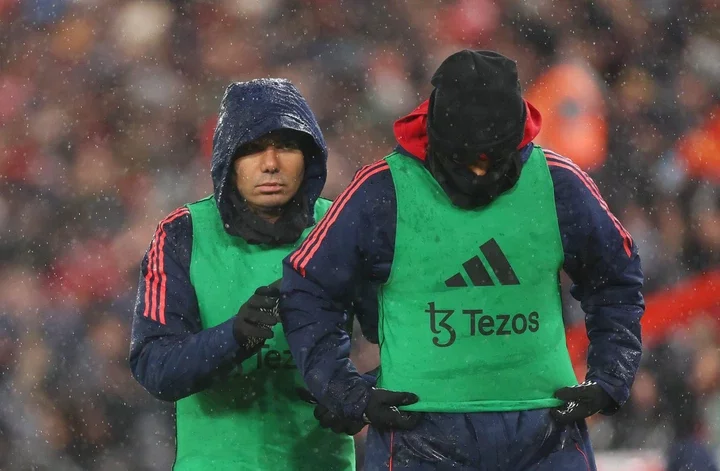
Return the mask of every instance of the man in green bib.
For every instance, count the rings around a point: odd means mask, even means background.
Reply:
[[[225,91],[214,136],[211,173],[215,194],[172,211],[158,226],[142,265],[132,331],[130,363],[134,377],[157,399],[176,402],[177,449],[174,470],[250,471],[265,470],[355,470],[353,437],[324,430],[313,416],[313,407],[298,397],[297,388],[304,385],[292,358],[277,316],[278,289],[282,259],[298,246],[329,207],[329,201],[319,198],[326,179],[327,148],[315,117],[297,89],[288,80],[262,79],[232,84]],[[325,410],[322,425],[351,434],[347,427]]]
[[[284,260],[281,315],[289,346],[311,392],[333,413],[370,422],[366,447],[366,469],[536,471],[594,470],[595,463],[584,419],[596,413],[612,414],[626,401],[641,357],[640,319],[644,310],[640,261],[634,241],[611,212],[590,177],[567,158],[532,144],[541,127],[540,113],[522,98],[515,62],[496,52],[463,50],[447,58],[434,74],[430,99],[395,124],[396,150],[383,160],[363,168],[300,247]],[[376,386],[364,381],[349,362],[338,310],[332,308],[332,301],[358,286],[376,286],[377,298],[366,299],[360,323],[366,336],[380,344],[380,372]],[[563,269],[573,281],[572,293],[584,308],[590,344],[586,380],[579,385],[565,343],[559,274]]]

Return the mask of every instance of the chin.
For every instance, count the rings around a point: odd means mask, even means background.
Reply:
[[[275,208],[285,205],[289,202],[290,198],[285,195],[264,195],[259,197],[251,203],[259,207],[268,209]]]

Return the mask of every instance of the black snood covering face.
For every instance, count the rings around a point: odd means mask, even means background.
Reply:
[[[429,147],[425,164],[427,168],[446,193],[454,205],[463,209],[472,209],[488,205],[496,198],[514,186],[519,179],[522,167],[520,151],[514,150],[506,153],[501,157],[489,156],[490,168],[485,175],[477,176],[464,164],[459,163],[445,156],[438,156]]]
[[[308,199],[302,188],[295,195],[283,208],[279,218],[275,223],[271,223],[253,212],[235,188],[230,188],[228,192],[231,211],[226,231],[232,235],[239,236],[251,244],[266,244],[272,246],[279,246],[294,243],[299,239],[305,229],[310,226],[309,209]]]

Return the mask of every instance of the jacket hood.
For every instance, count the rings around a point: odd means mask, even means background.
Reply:
[[[407,152],[422,161],[425,161],[428,143],[427,122],[429,100],[424,100],[417,108],[407,115],[397,120],[394,124],[394,135],[399,145]],[[531,142],[539,134],[542,122],[542,118],[540,112],[530,103],[526,100],[523,100],[527,111],[523,137],[517,149],[521,149]]]
[[[281,129],[289,129],[306,133],[311,136],[315,145],[310,149],[303,149],[305,160],[305,170],[303,183],[299,189],[307,195],[309,216],[313,220],[314,204],[321,193],[325,183],[327,174],[327,147],[315,117],[306,101],[292,83],[285,79],[257,79],[252,81],[232,83],[228,86],[222,99],[218,119],[213,138],[213,146],[211,168],[215,199],[224,224],[229,224],[231,207],[228,191],[235,183],[228,181],[234,156],[239,147],[270,132]]]

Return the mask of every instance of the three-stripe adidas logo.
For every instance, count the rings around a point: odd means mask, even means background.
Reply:
[[[519,285],[520,283],[511,265],[494,238],[480,246],[480,250],[494,273],[497,279],[501,285]],[[489,274],[479,256],[477,254],[462,264],[465,271],[473,286],[477,287],[484,286],[494,286],[495,284]],[[469,287],[460,271],[444,281],[447,287]]]

